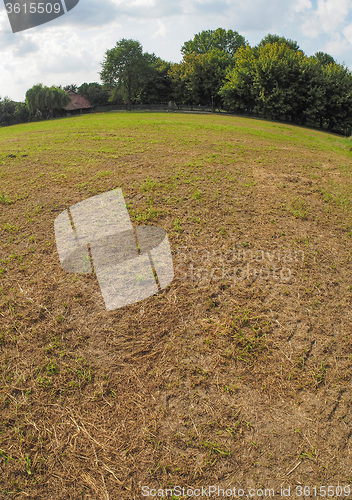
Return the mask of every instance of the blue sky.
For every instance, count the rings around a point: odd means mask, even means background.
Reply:
[[[237,31],[244,36],[251,45],[256,45],[268,32],[286,36],[297,41],[304,52],[310,55],[320,50],[330,53],[339,62],[344,62],[352,71],[352,0],[205,0],[80,0],[79,4],[64,16],[44,25],[13,34],[3,4],[0,5],[0,97],[6,96],[19,101],[24,100],[26,90],[37,83],[52,85],[81,84],[85,82],[99,81],[100,64],[104,58],[105,51],[122,38],[134,38],[142,43],[144,51],[151,52],[169,61],[177,62],[181,60],[180,49],[183,43],[204,29],[215,29],[220,27]]]

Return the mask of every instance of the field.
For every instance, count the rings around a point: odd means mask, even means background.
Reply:
[[[214,485],[224,489],[273,489],[279,499],[281,487],[291,488],[291,498],[298,498],[306,485],[305,498],[313,497],[313,487],[332,486],[330,497],[352,498],[347,487],[352,481],[352,313],[352,143],[349,139],[305,128],[231,116],[166,113],[106,113],[0,128],[0,499],[77,499],[116,500],[150,498],[191,498],[191,492],[180,495],[153,491],[179,486],[189,490]],[[108,313],[95,276],[66,273],[60,265],[55,241],[54,221],[60,212],[81,200],[121,187],[134,226],[153,225],[166,229],[173,254],[175,279],[164,291],[141,302]]]

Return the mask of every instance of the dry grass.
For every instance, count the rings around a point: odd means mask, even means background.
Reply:
[[[282,485],[347,485],[352,481],[351,460],[352,343],[351,318],[352,273],[351,254],[351,153],[349,140],[315,131],[261,121],[219,116],[115,113],[87,116],[0,129],[0,465],[0,499],[142,499],[142,485],[157,488],[218,484],[222,487],[267,487],[279,492]],[[60,211],[90,196],[121,187],[134,225],[156,225],[167,230],[174,257],[175,279],[165,291],[142,302],[113,312],[106,312],[95,276],[65,274],[59,263],[52,224]]]

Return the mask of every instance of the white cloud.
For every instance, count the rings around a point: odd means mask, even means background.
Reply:
[[[349,24],[343,29],[343,33],[345,37],[348,42],[348,43],[352,45],[352,23],[350,24]]]
[[[336,33],[336,36],[325,43],[324,47],[324,51],[332,55],[340,63],[344,62],[343,58],[347,51],[351,50],[350,44],[347,39]]]
[[[14,46],[13,53],[14,57],[23,57],[27,56],[32,53],[36,52],[40,50],[40,47],[37,42],[33,40],[30,36],[26,35],[24,35],[22,40]]]
[[[312,9],[313,6],[311,1],[309,0],[296,0],[296,2],[292,4],[292,7],[293,11],[299,13],[299,12],[303,12],[307,10]]]
[[[335,33],[343,28],[346,23],[346,20],[352,7],[352,0],[318,0],[316,10],[312,10],[307,16],[303,26],[303,33],[310,37],[316,37],[322,34],[326,34],[334,36]]]
[[[26,90],[36,83],[41,82],[46,85],[75,83],[80,84],[86,81],[99,81],[100,64],[107,49],[113,47],[120,38],[132,38],[140,41],[145,51],[156,54],[166,60],[176,62],[181,59],[180,49],[183,43],[202,30],[221,27],[238,31],[253,45],[270,32],[296,40],[308,55],[319,50],[330,52],[333,56],[352,64],[352,20],[351,16],[352,0],[245,0],[134,0],[81,0],[78,5],[67,14],[52,22],[23,32],[12,34],[5,10],[0,11],[0,96],[8,95],[17,100],[23,100]]]
[[[158,28],[157,30],[152,36],[153,38],[162,37],[166,37],[167,33],[167,31],[164,21],[163,23],[160,19],[158,20],[157,21]]]

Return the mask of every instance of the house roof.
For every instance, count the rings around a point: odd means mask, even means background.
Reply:
[[[69,96],[71,98],[71,102],[66,106],[63,109],[67,111],[72,111],[82,109],[90,109],[93,107],[92,106],[88,99],[82,96],[71,90],[70,91],[66,91],[66,92]]]

